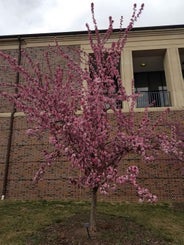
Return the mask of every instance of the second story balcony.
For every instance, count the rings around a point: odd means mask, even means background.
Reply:
[[[144,108],[148,106],[155,107],[167,107],[171,106],[170,94],[169,91],[165,90],[161,90],[157,91],[143,91],[139,92],[140,96],[137,99],[137,108]]]

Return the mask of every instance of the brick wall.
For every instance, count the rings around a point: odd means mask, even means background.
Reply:
[[[6,198],[11,199],[19,199],[24,200],[31,199],[46,199],[79,200],[85,200],[89,198],[89,191],[84,189],[78,189],[74,186],[70,185],[68,181],[69,177],[80,173],[70,168],[70,164],[64,158],[57,162],[52,166],[48,168],[43,180],[39,182],[36,186],[32,184],[32,179],[43,159],[42,156],[42,150],[44,149],[46,140],[44,139],[39,141],[32,137],[27,136],[25,132],[28,127],[25,117],[15,117],[14,122],[12,142],[9,170],[7,190]],[[163,155],[153,163],[146,164],[141,162],[135,155],[129,155],[121,162],[120,170],[123,173],[127,166],[134,164],[138,165],[140,168],[139,182],[144,186],[150,188],[152,192],[158,195],[160,201],[175,201],[180,202],[184,201],[184,183],[181,169],[183,164]],[[1,132],[0,155],[0,190],[2,190],[2,185],[4,172],[8,131],[9,118],[0,118]],[[98,199],[109,201],[136,201],[137,199],[134,189],[129,185],[119,186],[115,192],[107,196],[100,195]],[[174,111],[170,113],[170,117],[173,117],[178,120],[183,120],[184,115],[182,111]],[[139,112],[136,116],[140,117]]]

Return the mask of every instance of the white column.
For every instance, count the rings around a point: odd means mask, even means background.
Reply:
[[[171,97],[171,102],[173,107],[178,107],[180,108],[184,106],[184,83],[182,75],[181,66],[178,48],[173,47],[167,49],[164,59],[164,63],[165,73],[167,83],[168,91],[170,91]]]
[[[121,55],[121,75],[123,83],[124,88],[125,87],[127,94],[131,94],[132,88],[132,81],[134,76],[133,73],[133,68],[132,55],[132,51],[128,49],[124,49]],[[128,108],[128,104],[126,103],[123,104],[123,109],[127,110]]]

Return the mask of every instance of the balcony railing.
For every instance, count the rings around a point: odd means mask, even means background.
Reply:
[[[137,108],[143,108],[148,106],[157,107],[166,107],[171,106],[170,93],[168,91],[164,90],[159,90],[161,91],[143,91],[139,92],[140,94],[140,95],[137,99]]]

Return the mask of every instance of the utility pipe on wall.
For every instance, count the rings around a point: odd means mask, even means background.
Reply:
[[[14,103],[10,118],[9,132],[8,139],[7,149],[5,161],[5,166],[3,182],[3,188],[1,198],[1,200],[4,200],[6,197],[8,181],[9,169],[10,161],[10,157],[12,145],[13,132],[14,122],[14,116],[16,112],[16,107]],[[18,37],[18,65],[22,64],[21,63],[21,39],[19,35]],[[20,79],[19,72],[17,72],[16,75],[16,79],[15,84],[18,85]],[[17,91],[17,87],[15,91],[16,93]]]

